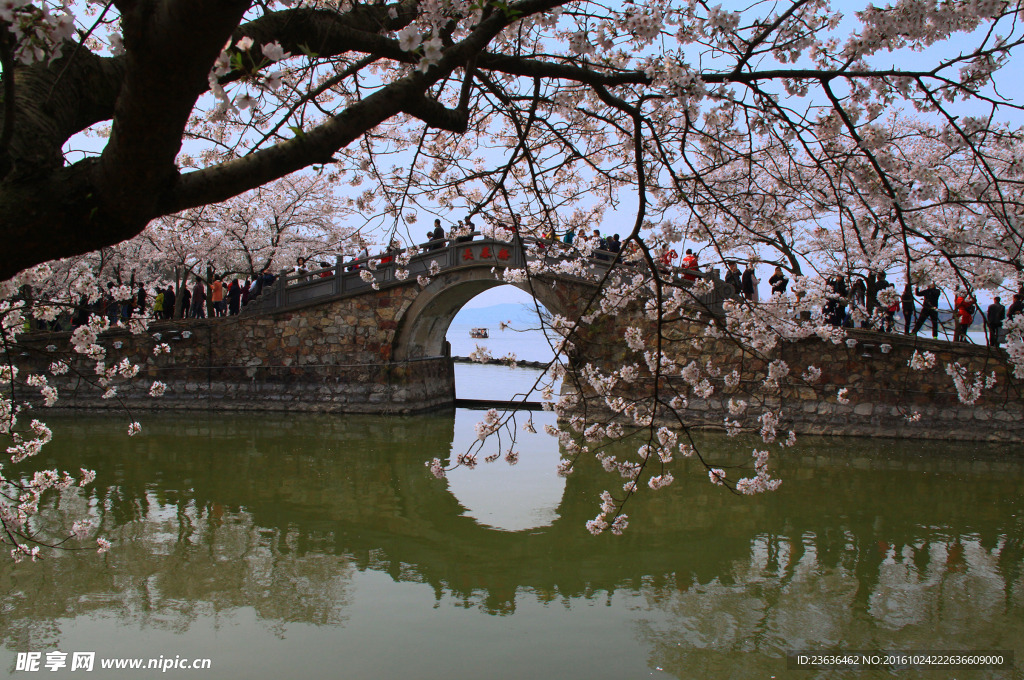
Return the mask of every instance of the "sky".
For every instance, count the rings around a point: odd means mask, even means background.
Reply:
[[[480,294],[464,305],[463,309],[467,309],[484,308],[496,305],[509,303],[516,304],[528,304],[532,306],[533,302],[532,296],[516,287],[509,285],[505,285],[490,289]]]

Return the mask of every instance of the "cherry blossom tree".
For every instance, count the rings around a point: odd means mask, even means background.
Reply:
[[[670,324],[693,323],[691,343],[718,332],[756,353],[811,335],[842,342],[815,317],[828,293],[814,276],[796,277],[797,296],[759,306],[730,302],[721,328],[700,314],[701,285],[682,285],[659,266],[657,249],[686,233],[710,243],[720,257],[746,251],[803,273],[891,268],[966,287],[1020,287],[1021,105],[1000,94],[997,79],[1024,42],[1020,0],[902,1],[845,16],[825,0],[792,0],[741,9],[659,0],[611,5],[545,0],[498,2],[427,0],[376,4],[312,1],[273,3],[120,0],[103,5],[53,7],[16,0],[0,8],[4,106],[0,112],[0,218],[7,246],[0,256],[0,277],[41,278],[28,267],[113,247],[173,215],[193,215],[198,224],[231,224],[248,235],[246,207],[217,208],[299,171],[335,176],[352,188],[350,209],[387,241],[402,231],[409,243],[420,215],[462,207],[527,236],[589,228],[602,215],[630,213],[623,251],[578,320],[554,318],[552,325],[567,350],[589,322],[633,304],[643,309],[654,331],[624,338],[639,355],[637,366],[555,365],[550,377],[568,378],[647,435],[638,460],[602,462],[628,479],[622,493],[606,497],[591,530],[622,532],[622,505],[644,485],[654,490],[671,482],[671,452],[700,455],[674,431],[657,425],[662,415],[686,430],[685,394],[660,392],[662,376],[678,377],[698,396],[735,378],[718,367],[681,365],[663,342]],[[709,480],[744,493],[770,490],[766,453],[754,451],[751,476],[737,482],[709,464]],[[579,259],[537,259],[533,268],[503,276],[530,281],[550,270],[583,274]],[[583,416],[573,423],[587,440],[623,436],[621,426]],[[97,152],[73,157],[69,144],[87,132],[103,142]],[[777,413],[761,414],[761,437],[772,443],[783,427]],[[773,363],[765,387],[796,378],[797,369]],[[616,393],[642,377],[655,387],[639,399]],[[947,366],[964,399],[980,383]],[[247,253],[250,269],[274,239],[259,235]],[[486,419],[479,431],[486,438],[508,422],[499,414]],[[560,433],[574,461],[586,445]],[[573,253],[585,258],[597,244],[581,239]],[[557,407],[567,418],[578,404],[565,397]],[[4,301],[13,320],[25,307]],[[194,250],[216,238],[197,234]],[[209,219],[208,211],[226,210],[224,219]],[[790,312],[812,313],[807,324]],[[811,368],[798,379],[814,384]]]
[[[252,277],[268,268],[290,266],[300,256],[308,259],[323,256],[332,259],[337,254],[353,251],[362,243],[357,230],[342,223],[342,219],[350,212],[334,192],[337,177],[317,175],[292,175],[241,195],[223,203],[196,208],[155,220],[137,237],[118,246],[138,249],[146,255],[139,261],[151,269],[150,281],[173,276],[176,290],[194,275],[209,285],[213,275]]]

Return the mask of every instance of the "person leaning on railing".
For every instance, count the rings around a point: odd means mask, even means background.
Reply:
[[[306,265],[306,258],[300,256],[297,259],[297,264],[293,271],[295,274],[300,275],[292,282],[297,283],[307,281],[308,277],[305,276],[308,272]]]
[[[465,233],[455,238],[455,243],[468,242],[473,241],[475,228],[469,216],[468,215],[464,221],[459,219],[458,226],[458,230]]]
[[[605,248],[608,252],[615,253],[619,253],[621,250],[621,242],[618,234],[614,234],[606,239]]]
[[[394,257],[401,251],[401,243],[394,239],[393,238],[387,249],[379,260],[380,264],[387,264],[393,261]]]
[[[347,271],[358,271],[361,267],[361,262],[369,258],[368,248],[365,245],[360,252],[350,261]],[[439,221],[435,221],[439,224]]]

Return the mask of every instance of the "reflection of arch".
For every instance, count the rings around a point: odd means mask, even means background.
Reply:
[[[540,303],[552,313],[567,316],[568,312],[562,284],[552,288],[551,284],[535,280],[532,291],[526,282],[509,284],[496,278],[489,267],[469,267],[445,273],[435,278],[420,293],[401,317],[393,345],[393,360],[402,361],[421,357],[442,356],[446,334],[451,322],[465,304],[484,291],[502,285],[512,285],[536,297]]]
[[[478,469],[459,468],[447,474],[446,489],[465,510],[462,516],[471,518],[487,530],[496,529],[507,532],[530,531],[552,526],[560,517],[559,510],[565,501],[566,479],[555,472],[561,460],[558,443],[544,433],[518,432],[516,449],[524,452],[514,467],[502,461],[480,465]],[[452,453],[453,457],[477,444],[474,424],[481,419],[482,412],[461,410],[456,412]],[[493,436],[477,453],[479,460],[506,452]],[[551,414],[531,414],[539,430],[546,423],[555,424]]]

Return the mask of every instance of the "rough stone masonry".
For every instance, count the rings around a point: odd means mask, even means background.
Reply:
[[[414,282],[261,315],[154,323],[146,335],[134,336],[120,329],[105,333],[98,341],[107,349],[107,367],[127,358],[143,366],[140,378],[120,386],[115,399],[101,399],[102,390],[84,388],[74,372],[50,380],[60,391],[62,407],[110,408],[273,410],[407,414],[454,405],[454,367],[448,355],[395,360],[393,353],[398,337],[409,323],[410,309],[423,292]],[[813,338],[780,345],[766,356],[755,356],[722,338],[705,344],[699,352],[687,342],[704,330],[696,323],[692,327],[676,326],[666,348],[683,365],[693,360],[704,366],[710,359],[727,373],[735,368],[743,378],[734,389],[719,389],[707,399],[689,398],[686,421],[698,427],[722,429],[730,397],[749,399],[751,406],[740,420],[747,429],[758,429],[757,418],[764,407],[784,411],[783,426],[803,433],[996,441],[1024,441],[1024,403],[1019,385],[1006,369],[1005,352],[988,348],[850,329],[854,347]],[[643,360],[623,342],[625,327],[648,323],[640,313],[601,317],[584,330],[585,354],[612,368]],[[69,352],[69,333],[22,335],[17,362],[23,371],[42,371],[52,358],[43,348],[55,344],[60,352]],[[996,386],[971,405],[962,404],[944,367],[957,360],[971,373],[996,374]],[[782,358],[797,376],[811,364],[822,370],[821,380],[811,387],[791,380],[770,394],[761,390],[769,361]],[[584,290],[563,285],[549,303],[575,313]],[[935,352],[938,365],[929,371],[910,371],[906,365],[914,350]],[[148,388],[157,379],[168,386],[163,398],[149,397]],[[171,353],[154,355],[155,346],[169,344]],[[836,392],[846,387],[849,404],[841,403]],[[91,365],[78,359],[74,365],[91,372]],[[920,422],[907,422],[907,414],[920,413]]]

